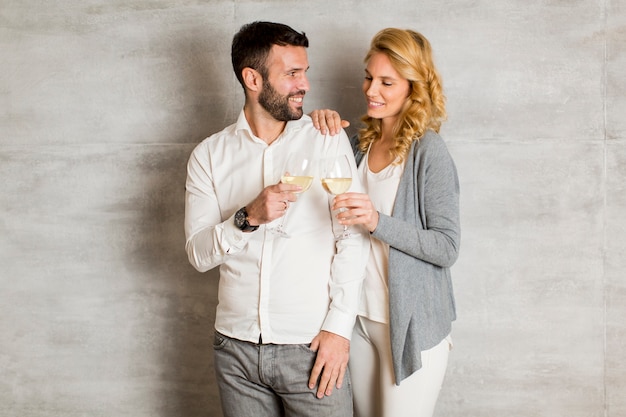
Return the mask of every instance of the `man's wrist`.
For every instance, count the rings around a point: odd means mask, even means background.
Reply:
[[[235,226],[243,232],[251,232],[257,230],[259,227],[259,225],[252,225],[249,220],[249,218],[246,207],[244,206],[236,212],[234,219]]]

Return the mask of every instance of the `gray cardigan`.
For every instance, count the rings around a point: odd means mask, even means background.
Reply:
[[[460,242],[459,183],[455,165],[442,138],[430,129],[421,139],[412,143],[398,188],[392,216],[380,214],[378,225],[372,236],[390,245],[388,273],[391,348],[396,385],[421,368],[421,351],[437,346],[451,331],[451,323],[456,319],[455,304],[449,267],[458,259]],[[358,139],[355,135],[351,140],[357,164],[361,164],[364,154],[357,149]]]

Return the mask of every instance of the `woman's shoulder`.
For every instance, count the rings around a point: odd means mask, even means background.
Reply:
[[[442,137],[436,132],[432,130],[427,130],[420,139],[414,142],[413,151],[415,154],[422,153],[420,154],[427,153],[436,152],[447,151],[446,145]]]
[[[445,148],[445,143],[439,133],[435,132],[434,130],[428,129],[424,134],[419,140],[419,146],[425,146],[423,147],[432,146],[444,146]]]
[[[445,142],[439,133],[432,130],[427,130],[425,133],[415,145],[413,150],[413,154],[416,159],[427,160],[447,160],[451,159],[449,151]]]

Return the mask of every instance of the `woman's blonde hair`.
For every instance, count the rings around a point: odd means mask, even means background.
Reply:
[[[431,46],[428,40],[421,34],[411,30],[405,30],[393,28],[388,28],[382,30],[375,35],[371,42],[370,48],[364,60],[366,64],[375,53],[384,53],[390,60],[393,67],[401,76],[409,81],[410,91],[393,130],[396,146],[391,149],[392,156],[403,161],[406,156],[413,141],[421,138],[429,128],[439,133],[442,122],[446,120],[445,99],[440,76],[434,65]],[[365,153],[373,141],[381,136],[381,121],[365,115],[361,119],[366,126],[359,131],[360,142],[358,148]]]

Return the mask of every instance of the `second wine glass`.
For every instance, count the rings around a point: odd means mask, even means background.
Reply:
[[[321,180],[323,188],[331,195],[338,195],[348,191],[352,183],[352,171],[347,155],[340,155],[336,157],[328,159],[324,161]],[[345,239],[351,237],[348,227],[344,224],[342,233],[334,237],[338,240]]]

